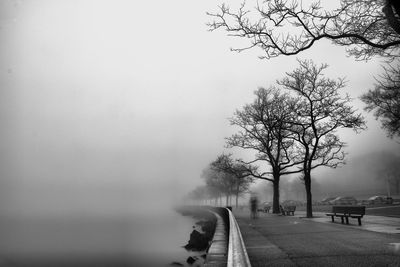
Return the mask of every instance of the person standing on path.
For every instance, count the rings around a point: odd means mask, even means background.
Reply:
[[[250,199],[250,204],[251,216],[249,216],[253,219],[256,219],[257,217],[257,212],[258,200],[256,196],[252,196]]]

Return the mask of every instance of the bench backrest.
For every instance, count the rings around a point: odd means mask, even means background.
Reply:
[[[332,209],[332,213],[337,213],[352,214],[365,215],[365,206],[333,206]]]

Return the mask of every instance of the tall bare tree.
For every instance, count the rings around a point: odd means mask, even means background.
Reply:
[[[324,9],[318,0],[304,7],[303,1],[291,0],[265,0],[257,3],[256,7],[251,12],[244,3],[236,10],[231,10],[228,5],[223,4],[217,13],[208,13],[215,19],[209,23],[210,30],[224,29],[232,36],[243,37],[249,39],[250,45],[243,48],[236,48],[232,50],[241,51],[254,47],[260,47],[264,52],[261,58],[270,58],[282,55],[295,55],[310,48],[320,40],[327,39],[340,46],[346,46],[348,53],[359,59],[367,59],[375,55],[381,55],[392,59],[399,56],[400,40],[400,2],[396,0],[341,0],[339,7],[333,10]]]
[[[293,0],[265,0],[257,3],[254,9],[250,11],[244,2],[238,10],[233,10],[226,4],[221,5],[218,12],[208,14],[214,19],[208,25],[211,30],[224,29],[229,35],[249,39],[249,46],[231,49],[238,52],[255,47],[263,49],[261,57],[267,59],[283,55],[289,56],[298,54],[305,50],[310,49],[316,43],[324,39],[331,40],[334,44],[346,47],[348,54],[353,56],[357,59],[367,60],[374,56],[382,56],[389,62],[396,59],[396,64],[399,65],[400,47],[400,0],[341,0],[338,8],[329,10],[316,1],[308,5],[303,5],[303,1]],[[387,132],[390,138],[399,135],[399,112],[400,108],[399,89],[397,85],[400,75],[398,66],[392,69],[387,67],[386,74],[378,79],[378,84],[375,88],[362,96],[362,100],[368,105],[364,108],[368,111],[375,110],[375,116],[382,121],[382,126]]]
[[[362,116],[355,111],[350,104],[351,100],[348,95],[342,96],[339,92],[345,85],[344,80],[340,78],[335,80],[324,77],[323,72],[327,67],[325,64],[318,66],[311,61],[299,61],[300,66],[295,70],[287,74],[287,76],[278,82],[281,86],[293,92],[298,98],[295,110],[297,114],[291,122],[292,125],[290,129],[295,134],[290,136],[296,141],[296,148],[302,156],[302,168],[307,200],[307,217],[312,217],[311,173],[313,169],[324,166],[334,168],[344,163],[345,155],[343,149],[346,143],[342,142],[336,132],[339,128],[350,128],[356,131],[356,132],[365,128],[365,122]]]
[[[230,120],[231,125],[239,127],[240,131],[227,139],[227,143],[228,147],[237,147],[252,150],[256,152],[255,159],[245,163],[250,164],[261,162],[267,162],[268,171],[260,172],[255,169],[248,168],[252,176],[259,179],[263,179],[273,183],[273,213],[279,213],[279,184],[281,176],[300,171],[292,168],[302,162],[298,160],[299,155],[295,149],[293,138],[290,138],[291,133],[288,129],[291,122],[295,105],[292,98],[287,94],[281,93],[279,89],[273,88],[265,89],[260,87],[255,93],[256,98],[252,104],[245,105],[241,110],[237,110],[234,115]]]

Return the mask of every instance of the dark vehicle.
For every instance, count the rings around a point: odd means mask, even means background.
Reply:
[[[368,204],[381,204],[386,203],[386,199],[384,197],[380,196],[373,196],[368,199]]]
[[[330,201],[334,200],[334,199],[338,197],[327,197],[323,199],[319,202],[319,204],[324,205],[328,205]]]
[[[329,204],[334,205],[355,205],[357,204],[357,200],[353,197],[345,196],[347,197],[338,197],[330,201],[329,200]]]

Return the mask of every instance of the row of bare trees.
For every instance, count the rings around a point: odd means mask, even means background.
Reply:
[[[254,159],[246,162],[240,161],[246,169],[244,174],[271,182],[274,188],[273,211],[278,213],[279,205],[279,183],[282,176],[299,172],[303,178],[307,197],[307,217],[312,217],[311,173],[316,168],[323,166],[335,168],[344,163],[345,158],[344,145],[336,132],[341,128],[350,128],[356,131],[365,129],[365,122],[362,116],[353,109],[348,95],[341,95],[339,91],[346,85],[344,79],[327,79],[323,73],[327,65],[316,66],[312,61],[299,61],[300,66],[270,88],[261,88],[255,92],[255,100],[236,112],[230,120],[231,124],[241,130],[227,139],[227,147],[238,147],[256,151]],[[208,24],[211,30],[224,29],[229,35],[249,40],[249,46],[231,49],[239,52],[256,47],[261,48],[263,52],[260,58],[267,59],[282,56],[296,55],[313,47],[316,42],[325,39],[331,40],[335,45],[345,46],[349,55],[362,60],[368,60],[376,55],[386,61],[383,75],[377,77],[375,86],[361,97],[366,105],[365,110],[374,112],[375,117],[381,120],[383,128],[391,138],[400,138],[400,70],[399,63],[400,41],[400,3],[394,0],[341,0],[338,7],[332,10],[323,7],[319,1],[304,5],[303,1],[289,0],[264,0],[255,2],[254,10],[247,9],[249,1],[233,11],[226,3],[219,7],[219,11],[208,14],[214,19]],[[258,165],[265,161],[267,167]]]
[[[322,166],[334,168],[344,163],[345,157],[344,147],[345,143],[340,140],[337,130],[341,128],[350,128],[358,132],[365,128],[365,122],[362,116],[353,109],[348,95],[342,96],[339,91],[345,86],[344,80],[340,78],[336,80],[326,78],[323,73],[327,65],[316,66],[312,61],[299,61],[299,67],[295,70],[286,74],[286,77],[278,81],[276,86],[267,89],[263,88],[258,89],[255,93],[256,98],[252,104],[245,105],[241,110],[236,111],[230,121],[232,125],[239,127],[240,131],[227,139],[229,147],[238,147],[257,151],[253,160],[245,163],[252,164],[263,162],[267,162],[267,170],[262,172],[256,167],[248,168],[249,173],[254,177],[270,181],[273,185],[273,213],[279,213],[279,184],[282,176],[295,173],[300,173],[305,186],[307,202],[307,216],[312,217],[311,171]]]
[[[374,112],[375,118],[381,120],[383,128],[391,138],[400,138],[400,70],[399,63],[400,41],[400,1],[390,0],[341,0],[338,7],[330,10],[322,6],[320,1],[311,2],[292,0],[264,0],[254,1],[255,9],[249,9],[247,5],[253,1],[243,2],[238,9],[233,10],[226,4],[221,5],[218,12],[208,14],[214,19],[208,23],[210,30],[224,29],[229,35],[249,40],[249,46],[231,49],[239,52],[256,47],[261,49],[263,53],[260,58],[269,59],[274,57],[295,55],[312,48],[314,44],[324,39],[331,40],[333,44],[346,47],[348,54],[362,60],[368,60],[376,55],[386,61],[383,75],[377,77],[375,87],[360,97],[366,105],[365,110]],[[227,140],[230,145],[259,151],[254,161],[267,161],[270,167],[269,171],[262,173],[253,173],[255,177],[265,179],[272,182],[274,186],[274,211],[277,212],[280,176],[298,171],[302,173],[307,194],[307,216],[312,218],[311,193],[311,171],[320,166],[336,167],[344,162],[343,144],[336,132],[339,128],[351,128],[357,131],[365,127],[364,119],[351,108],[349,96],[341,96],[338,92],[344,85],[344,81],[327,79],[322,74],[327,65],[317,67],[308,61],[301,61],[299,68],[277,83],[279,88],[257,90],[255,102],[236,113],[231,123],[240,127],[243,131]]]
[[[221,198],[225,197],[225,206],[231,205],[231,197],[235,196],[235,204],[238,208],[238,200],[240,196],[248,191],[250,185],[253,181],[253,179],[250,175],[248,166],[240,161],[233,159],[232,154],[221,154],[217,159],[209,164],[206,169],[203,170],[202,177],[205,181],[205,185],[199,186],[189,193],[189,199],[205,202],[213,200],[214,204],[222,204]]]
[[[334,168],[344,163],[345,157],[344,149],[345,144],[339,137],[337,130],[341,128],[350,128],[357,132],[365,128],[365,122],[363,117],[353,109],[349,95],[340,95],[340,91],[345,85],[345,81],[341,78],[335,80],[324,77],[325,64],[318,66],[311,61],[299,61],[299,67],[293,71],[286,74],[286,77],[278,81],[276,85],[268,88],[260,88],[255,91],[255,100],[251,103],[236,111],[230,121],[231,125],[237,128],[238,132],[227,138],[227,146],[231,148],[236,147],[247,150],[255,151],[254,158],[250,160],[233,160],[231,155],[221,155],[204,171],[203,175],[209,188],[213,188],[225,195],[227,205],[229,195],[235,194],[237,199],[241,193],[245,192],[253,178],[263,179],[273,183],[273,213],[279,213],[279,184],[282,176],[296,173],[300,173],[305,186],[307,201],[307,216],[312,217],[311,171],[322,166]]]

